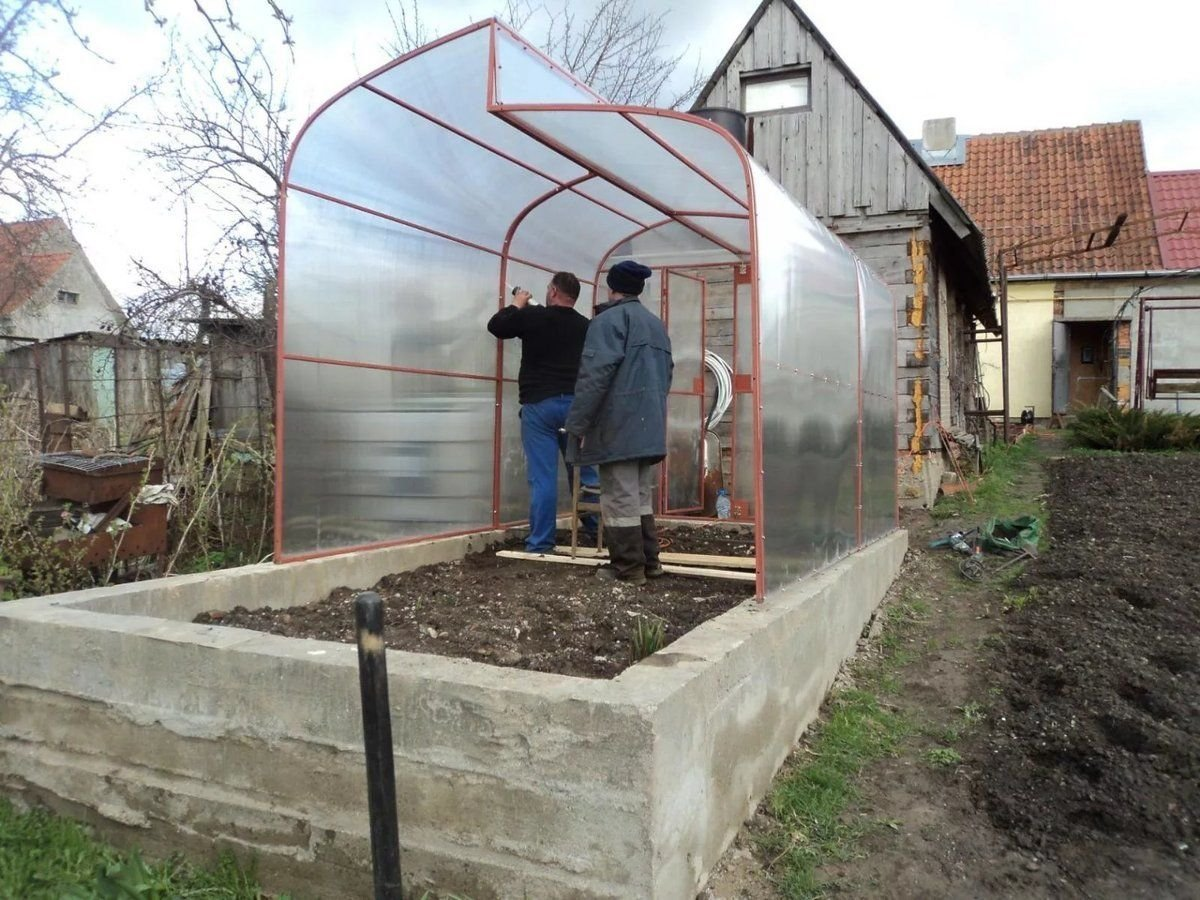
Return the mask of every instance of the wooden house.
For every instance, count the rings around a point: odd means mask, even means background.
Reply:
[[[982,232],[812,22],[792,0],[763,0],[701,91],[694,108],[732,108],[747,115],[747,148],[790,194],[847,243],[888,284],[896,304],[898,424],[897,445],[901,503],[927,506],[936,496],[944,468],[938,425],[965,439],[982,428],[982,403],[976,341],[985,333],[998,331]],[[722,316],[722,308],[714,305],[709,316]]]

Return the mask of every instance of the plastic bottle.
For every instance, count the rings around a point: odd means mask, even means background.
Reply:
[[[731,501],[728,492],[723,488],[718,490],[717,496],[715,504],[716,514],[718,519],[728,519],[731,515]]]

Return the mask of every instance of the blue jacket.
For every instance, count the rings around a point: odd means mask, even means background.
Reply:
[[[666,429],[667,399],[673,368],[670,341],[663,323],[634,297],[622,297],[598,307],[587,331],[574,397],[564,426],[569,433],[583,439],[576,461],[586,465],[632,460],[658,461],[666,457]]]

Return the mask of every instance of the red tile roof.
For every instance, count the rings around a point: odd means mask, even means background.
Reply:
[[[1151,199],[1156,216],[1181,211],[1189,211],[1186,222],[1181,221],[1183,217],[1165,216],[1159,220],[1159,245],[1164,267],[1170,269],[1187,269],[1200,267],[1200,170],[1153,173],[1149,174]]]
[[[1030,241],[1056,239],[1053,244],[1028,249],[1021,255],[1029,260],[1085,245],[1083,240],[1056,240],[1080,232],[1109,228],[1121,213],[1127,213],[1129,225],[1110,248],[1075,256],[1019,266],[1012,270],[1021,273],[1155,270],[1162,267],[1158,247],[1148,220],[1152,216],[1140,122],[1125,122],[1036,131],[981,135],[967,138],[965,165],[934,166],[936,173],[982,229],[989,243],[989,257],[1002,249]]]
[[[60,247],[51,243],[66,228],[60,219],[54,218],[0,225],[0,315],[15,311],[34,295],[72,256],[73,252],[62,252]]]

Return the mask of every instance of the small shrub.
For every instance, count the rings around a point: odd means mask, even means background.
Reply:
[[[1126,409],[1110,407],[1082,407],[1074,415],[1068,429],[1068,439],[1073,446],[1091,449],[1121,451],[1200,450],[1200,417],[1186,413],[1175,413],[1158,410]]]

